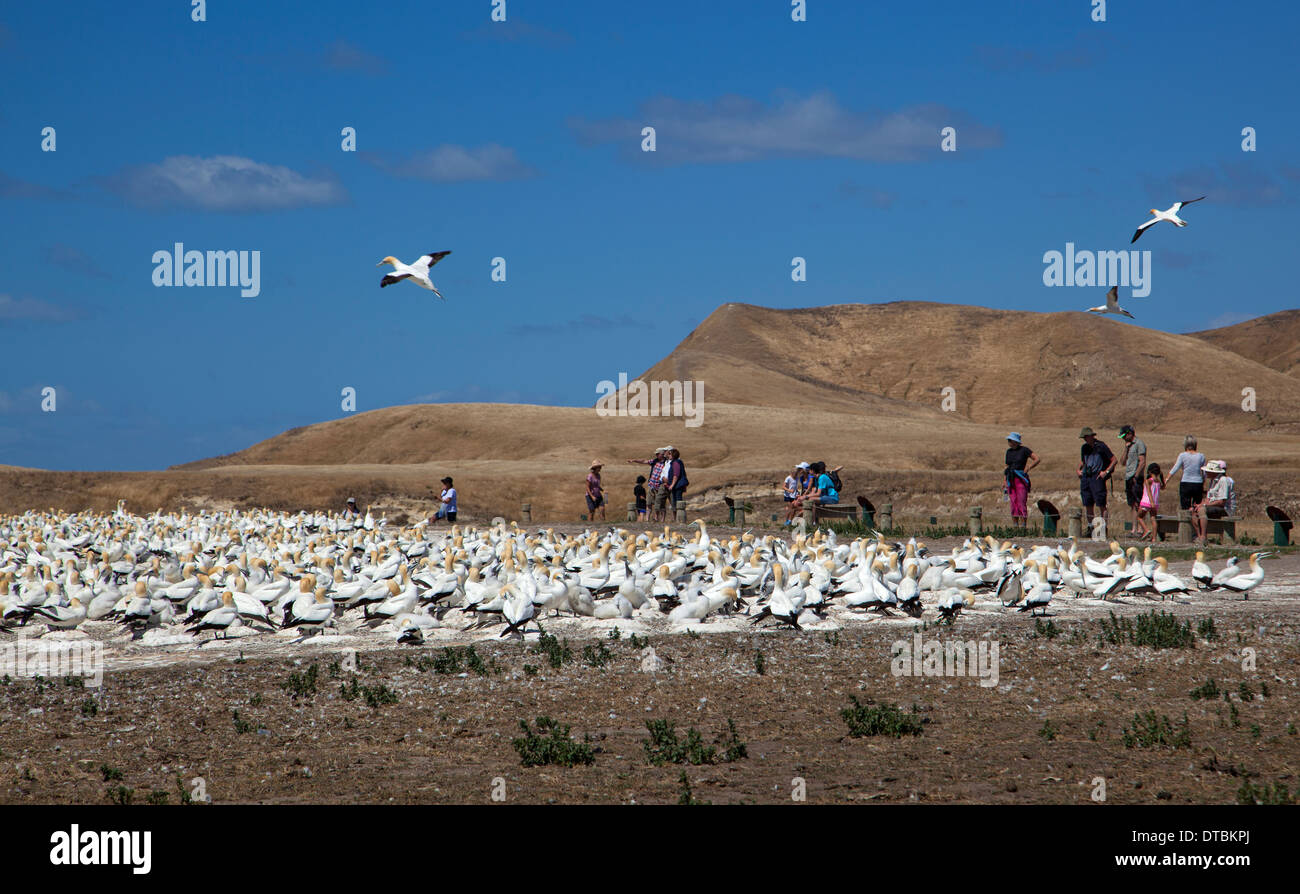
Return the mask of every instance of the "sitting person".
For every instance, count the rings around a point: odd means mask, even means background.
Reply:
[[[786,477],[783,483],[783,500],[787,503],[792,502],[806,490],[808,462],[801,462],[795,465],[790,475]]]
[[[809,501],[819,505],[829,505],[838,504],[839,500],[838,492],[824,462],[817,461],[811,465],[810,485],[804,493],[791,502],[787,515],[787,524],[800,512]]]
[[[1152,463],[1147,466],[1146,473],[1139,502],[1136,508],[1135,523],[1135,531],[1138,540],[1149,539],[1154,543],[1157,538],[1157,526],[1156,518],[1158,514],[1160,492],[1166,482],[1158,463]],[[1152,520],[1149,527],[1146,519]]]
[[[1193,506],[1192,512],[1198,540],[1204,541],[1206,534],[1206,520],[1222,518],[1235,515],[1236,507],[1235,482],[1226,473],[1226,463],[1221,460],[1211,460],[1203,466],[1202,471],[1205,476],[1205,490],[1204,499]]]
[[[443,487],[438,498],[440,505],[435,515],[429,522],[434,523],[439,520],[445,520],[450,523],[456,523],[458,508],[458,497],[457,492],[453,485],[453,479],[449,476],[441,479]]]
[[[805,461],[801,461],[794,467],[793,482],[793,487],[788,486],[792,478],[787,477],[787,482],[783,489],[783,498],[788,505],[784,524],[788,525],[801,513],[803,500],[815,483],[815,479],[811,471],[811,465]]]
[[[824,505],[838,504],[839,500],[838,488],[836,487],[835,478],[842,466],[832,470],[828,470],[825,463],[819,461],[813,465],[812,470],[816,478],[814,492],[810,492],[809,497],[815,496],[818,503]]]

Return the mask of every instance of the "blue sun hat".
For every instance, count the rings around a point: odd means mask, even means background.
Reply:
[[[1022,442],[1021,434],[1018,432],[1012,432],[1007,435],[1007,440],[1012,441],[1018,444]]]

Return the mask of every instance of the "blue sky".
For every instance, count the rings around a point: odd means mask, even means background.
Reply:
[[[506,23],[490,22],[491,0],[433,3],[208,3],[206,22],[192,22],[188,0],[6,5],[0,22],[0,463],[86,470],[155,468],[236,450],[288,428],[342,416],[340,389],[356,388],[358,411],[411,402],[491,401],[591,405],[597,381],[647,369],[720,304],[735,300],[777,307],[924,299],[1031,310],[1078,310],[1100,302],[1103,290],[1043,286],[1045,251],[1124,249],[1149,208],[1209,193],[1186,213],[1189,228],[1156,227],[1133,248],[1153,251],[1151,296],[1125,300],[1140,324],[1181,333],[1295,306],[1293,212],[1300,186],[1293,41],[1300,19],[1294,3],[1109,2],[1106,22],[1092,22],[1090,1],[871,3],[808,0],[808,21],[793,23],[786,0],[634,3],[508,0]],[[261,251],[261,295],[246,299],[230,288],[154,288],[152,254],[179,241],[189,249]],[[447,302],[405,283],[380,291],[379,258],[453,250],[432,272]],[[957,127],[957,152],[939,152],[939,129]],[[657,127],[657,152],[641,153],[641,126]],[[56,387],[57,412],[40,412],[42,387]],[[356,127],[358,152],[340,151],[343,127]],[[1256,128],[1258,152],[1241,152],[1242,127]],[[807,258],[808,281],[791,281],[792,257]],[[506,258],[507,282],[491,281],[491,259]],[[44,127],[56,128],[56,152],[41,151]]]

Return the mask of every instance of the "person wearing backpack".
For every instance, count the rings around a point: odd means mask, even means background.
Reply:
[[[820,461],[812,464],[812,470],[815,476],[815,484],[809,495],[819,504],[837,504],[839,500],[839,489],[842,485],[839,480],[838,472],[842,467],[832,470],[827,470],[825,463]]]
[[[671,495],[672,507],[674,511],[682,501],[685,491],[689,484],[684,463],[680,457],[680,451],[674,448],[670,453],[670,462],[665,476],[666,482],[665,487]]]

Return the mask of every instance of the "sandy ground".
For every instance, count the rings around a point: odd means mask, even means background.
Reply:
[[[299,644],[284,632],[197,643],[165,634],[131,642],[110,625],[86,624],[104,650],[104,685],[85,689],[76,680],[13,678],[0,687],[5,736],[0,752],[0,802],[91,802],[130,799],[177,802],[198,777],[214,801],[485,803],[504,781],[505,800],[527,802],[674,802],[683,794],[682,771],[696,801],[786,803],[802,778],[809,801],[1087,802],[1101,778],[1114,803],[1233,802],[1244,781],[1298,786],[1300,705],[1300,555],[1270,559],[1267,579],[1248,600],[1220,591],[1177,602],[1129,598],[1117,603],[1057,598],[1041,622],[984,597],[951,626],[936,626],[933,608],[921,619],[885,619],[834,608],[823,622],[803,631],[754,627],[742,615],[671,629],[660,615],[627,620],[543,619],[546,631],[568,642],[573,658],[555,669],[538,650],[533,627],[525,641],[500,641],[494,629],[469,632],[455,610],[421,647],[397,646],[390,631],[344,628]],[[997,685],[969,676],[895,676],[891,669],[894,642],[920,635],[924,641],[998,643]],[[1194,623],[1212,617],[1218,636],[1187,649],[1154,650],[1102,642],[1100,622],[1111,613],[1131,619],[1154,608]],[[749,756],[731,763],[657,767],[645,760],[646,720],[671,720],[682,735],[692,726],[721,750],[730,719]],[[543,715],[571,725],[575,740],[590,736],[596,752],[591,766],[525,768],[511,743],[522,721]],[[840,713],[852,697],[919,710],[926,721],[920,736],[852,738]],[[1148,749],[1123,745],[1123,728],[1148,709],[1188,725],[1190,747]],[[430,666],[447,646],[472,644],[485,663],[481,673],[465,668],[444,675]],[[316,691],[291,694],[289,678],[315,665]],[[1211,678],[1230,695],[1194,701],[1188,693]],[[646,670],[647,642],[663,666]],[[365,691],[396,697],[367,705]],[[1254,650],[1254,669],[1243,669],[1243,650]],[[1172,571],[1187,576],[1188,562],[1172,562]],[[54,633],[37,646],[57,649]]]

